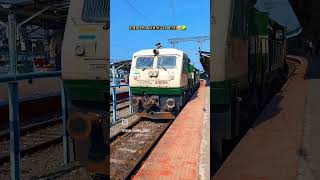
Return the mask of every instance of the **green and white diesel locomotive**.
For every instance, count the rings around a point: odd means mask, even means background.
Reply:
[[[256,0],[226,0],[224,1],[214,1],[213,8],[214,15],[212,21],[213,25],[211,29],[213,36],[213,40],[211,46],[213,49],[211,56],[213,59],[210,68],[211,74],[210,78],[211,82],[211,112],[214,136],[218,139],[232,139],[238,136],[242,130],[241,126],[248,123],[249,117],[257,113],[270,97],[271,91],[274,91],[275,86],[278,86],[287,79],[288,68],[284,58],[286,51],[285,28],[281,26],[268,17],[268,13],[260,12],[254,7]]]
[[[66,24],[63,41],[62,52],[62,78],[68,105],[69,113],[68,126],[68,131],[75,141],[74,148],[75,160],[87,165],[89,169],[96,168],[96,162],[106,161],[107,153],[108,129],[106,120],[108,116],[107,98],[109,86],[109,64],[110,60],[109,43],[110,36],[109,21],[110,0],[70,0],[70,4]],[[100,174],[105,174],[107,170],[101,170]]]
[[[174,119],[194,93],[198,88],[200,83],[199,74],[199,70],[190,64],[190,60],[186,54],[181,50],[170,48],[159,48],[155,49],[150,49],[138,51],[133,55],[129,79],[129,84],[131,92],[131,102],[134,113],[141,117],[156,119]]]

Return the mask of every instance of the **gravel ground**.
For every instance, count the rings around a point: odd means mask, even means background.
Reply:
[[[121,107],[128,106],[130,104],[129,101],[127,101],[117,104],[116,108],[118,109],[119,108],[123,108]],[[111,104],[110,107],[110,113],[113,109],[113,107]]]
[[[116,124],[110,128],[110,137],[114,135],[118,132],[127,127],[137,120],[139,117],[135,115],[133,115],[125,119],[127,120],[128,123],[126,123],[126,121],[123,121],[123,123],[121,122],[117,124]]]
[[[60,144],[51,146],[50,148],[42,150],[34,154],[27,155],[21,158],[21,163],[22,169],[21,173],[22,179],[57,179],[61,180],[68,179],[74,180],[91,179],[90,175],[85,168],[80,166],[79,163],[74,162],[68,165],[63,165],[63,147],[62,143]],[[125,119],[128,123],[119,123],[110,128],[110,136],[114,135],[121,130],[127,127],[136,120],[137,120],[139,116],[133,115]],[[0,166],[0,179],[10,179],[10,163],[6,163],[1,165]],[[126,108],[117,112],[117,117],[123,117],[129,115],[129,108]],[[8,142],[1,142],[0,147],[1,153],[8,152]],[[126,106],[130,103],[127,101],[117,105],[117,109],[118,108]],[[46,129],[42,129],[41,132]]]
[[[78,163],[73,163],[67,166],[63,166],[63,145],[61,144],[51,146],[51,147],[47,149],[31,155],[28,155],[22,158],[22,170],[21,174],[23,180],[45,179],[74,180],[90,179],[88,174],[85,169],[86,168],[80,167]],[[10,179],[10,165],[11,164],[7,163],[0,166],[0,179]]]
[[[116,124],[110,128],[110,137],[112,136],[123,129],[127,127],[139,118],[138,116],[134,115],[127,117],[125,117],[129,115],[129,107],[128,107],[116,112],[117,118],[121,119],[119,123]],[[117,108],[120,108],[125,106],[129,104],[129,101],[128,101],[121,103],[117,105]],[[112,121],[112,112],[110,115],[110,124]],[[123,118],[124,117],[126,118]]]
[[[61,113],[59,112],[53,112],[51,113],[41,117],[38,117],[27,120],[20,120],[19,125],[20,123],[20,127],[28,126],[29,125],[40,122],[44,122],[48,120],[49,119],[54,119],[59,118],[61,117]],[[9,126],[9,120],[5,121],[7,122],[1,122],[0,127],[0,131],[4,131],[8,130]]]
[[[167,125],[170,122],[157,121],[153,121],[148,120],[144,121],[141,121],[131,129],[131,132],[128,132],[121,136],[113,142],[111,144],[110,154],[111,158],[110,159],[111,163],[110,165],[111,179],[119,179],[126,174],[135,166],[138,159],[139,158],[144,155],[145,152],[150,146],[153,142],[159,135]]]
[[[49,126],[45,128],[34,131],[36,132],[27,133],[27,134],[20,137],[20,147],[21,149],[33,147],[34,145],[43,143],[56,138],[63,135],[62,128],[62,124],[54,124],[56,125]],[[0,155],[5,155],[9,153],[10,140],[8,139],[4,140],[1,140],[0,145]]]
[[[129,107],[127,107],[121,110],[118,110],[116,114],[117,119],[119,119],[125,117],[129,115]],[[110,122],[111,124],[112,120],[113,113],[110,113]],[[122,105],[118,106],[117,104],[117,108],[124,106],[126,105]]]

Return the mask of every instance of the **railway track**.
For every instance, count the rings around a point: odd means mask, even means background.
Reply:
[[[118,104],[125,102],[130,100],[129,99],[129,98],[127,98],[119,100],[115,103]],[[113,103],[108,104],[110,105],[111,108],[113,104]]]
[[[124,103],[129,102],[129,101],[128,97],[127,99],[124,99],[119,101],[118,100],[116,104],[118,105]],[[125,104],[127,105],[122,105],[122,106],[117,108],[117,112],[118,111],[125,109],[129,107],[129,104]],[[114,113],[113,112],[112,108],[113,110],[112,102],[110,105],[110,114]]]
[[[132,177],[137,170],[138,170],[142,163],[166,131],[173,121],[174,120],[153,120],[142,118],[132,123],[130,126],[111,137],[110,156],[110,178],[114,180],[123,179],[128,179]]]
[[[63,130],[61,122],[63,120],[60,118],[56,118],[43,122],[34,123],[20,128],[20,151],[21,157],[38,151],[39,150],[46,148],[54,144],[62,143],[63,137]],[[10,161],[10,134],[9,130],[5,130],[0,132],[0,164],[2,164]],[[129,107],[129,105],[125,105],[117,109],[117,111],[124,109]],[[119,101],[116,104],[120,104],[128,101],[128,99],[123,99]]]
[[[30,125],[25,127],[22,127],[20,133],[20,153],[21,157],[25,156],[26,154],[30,154],[55,144],[61,143],[63,139],[63,130],[61,120],[61,118],[57,118],[48,121]],[[10,136],[9,132],[2,132],[0,135],[0,164],[2,164],[10,161]]]

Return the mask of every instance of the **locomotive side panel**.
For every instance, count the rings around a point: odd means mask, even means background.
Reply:
[[[226,65],[227,79],[233,80],[239,83],[239,88],[240,86],[242,90],[243,89],[247,88],[248,62],[248,41],[240,38],[233,38],[231,41],[231,45],[228,58],[229,57],[230,57],[227,61]]]
[[[94,170],[102,162],[107,160],[108,147],[106,143],[109,134],[106,120],[109,115],[106,106],[106,97],[109,87],[109,38],[109,21],[108,17],[110,0],[71,0],[67,19],[63,42],[61,58],[62,58],[62,77],[69,109],[68,116],[68,131],[74,140],[75,153],[75,159],[88,166],[88,169]],[[106,174],[104,168],[100,168],[104,170],[95,173]],[[81,125],[81,129],[77,128]]]
[[[66,26],[62,49],[62,75],[65,87],[69,95],[69,98],[75,100],[83,100],[99,102],[104,102],[104,92],[109,84],[109,68],[108,66],[110,57],[109,56],[109,44],[109,29],[106,28],[107,20],[98,20],[92,18],[94,18],[93,14],[90,14],[89,7],[86,7],[86,0],[71,0]],[[100,7],[96,7],[95,11],[103,12],[107,10],[107,3],[110,1],[104,1],[100,0]]]
[[[213,22],[211,30],[215,32],[212,33],[212,43],[211,45],[212,49],[212,53],[211,57],[213,60],[210,64],[210,74],[212,74],[210,77],[210,81],[213,82],[221,82],[225,80],[226,78],[225,70],[225,66],[228,48],[227,40],[228,40],[230,29],[230,19],[232,13],[232,9],[233,1],[231,0],[226,0],[222,1],[213,1],[212,5],[213,7],[213,17],[211,17]],[[214,93],[211,97],[215,97]]]
[[[109,53],[105,52],[109,50],[109,41],[107,44],[109,34],[109,30],[102,28],[107,22],[85,22],[83,18],[82,14],[84,10],[84,4],[85,0],[74,0],[69,3],[71,3],[67,20],[64,39],[62,49],[62,70],[64,79],[106,79],[110,77],[107,75],[109,70],[106,66],[109,62]]]

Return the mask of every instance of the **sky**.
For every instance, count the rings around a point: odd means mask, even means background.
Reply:
[[[164,48],[172,48],[172,44],[169,44],[168,39],[173,38],[181,38],[203,36],[210,36],[210,0],[199,0],[195,1],[183,0],[111,0],[110,9],[110,49],[111,61],[126,60],[131,59],[134,52],[144,49],[153,49],[156,43],[160,42]],[[197,68],[201,70],[203,69],[200,63],[198,51],[200,46],[203,51],[210,51],[210,41],[208,40],[201,45],[196,42],[181,42],[176,44],[175,48],[182,50],[186,53]],[[139,30],[135,31],[128,28],[132,25],[186,25],[187,29],[185,30],[174,31],[168,30],[153,30],[145,31]]]

